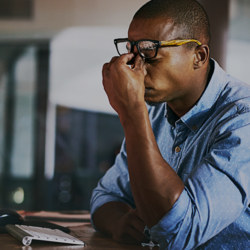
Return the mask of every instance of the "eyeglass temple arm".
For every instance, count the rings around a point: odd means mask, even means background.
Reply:
[[[193,39],[190,39],[186,40],[179,40],[165,41],[161,41],[160,46],[168,46],[172,45],[179,46],[187,43],[194,42],[198,44],[198,45],[202,45],[202,43],[197,40]]]

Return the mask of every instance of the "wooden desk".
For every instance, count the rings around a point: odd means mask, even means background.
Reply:
[[[150,248],[141,246],[121,244],[113,241],[112,239],[106,237],[100,233],[96,232],[90,224],[84,226],[71,228],[71,235],[76,237],[85,242],[85,246],[69,245],[63,244],[33,241],[30,246],[24,246],[12,236],[8,234],[0,234],[0,250],[32,250],[34,249],[39,250],[81,250],[79,249],[86,250],[128,250],[126,249],[133,250],[149,250]],[[153,250],[159,250],[159,247],[154,247]]]

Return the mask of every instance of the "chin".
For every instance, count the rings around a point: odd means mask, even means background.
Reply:
[[[145,91],[144,99],[146,103],[150,106],[155,106],[166,102],[164,97],[163,99],[162,96],[156,93],[158,92],[154,91],[152,90],[154,89],[147,89],[149,90]]]
[[[162,103],[163,102],[155,102],[149,101],[145,101],[147,105],[152,106],[156,106]]]

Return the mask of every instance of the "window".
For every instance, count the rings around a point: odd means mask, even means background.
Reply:
[[[249,84],[250,84],[249,55],[250,57],[250,34],[249,30],[250,24],[250,0],[230,0],[230,18],[229,35],[227,53],[227,72],[231,75]]]

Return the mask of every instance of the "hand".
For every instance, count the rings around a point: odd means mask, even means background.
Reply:
[[[134,57],[134,53],[129,54],[125,54],[119,57],[113,57],[110,63],[104,64],[102,73],[103,77],[103,84],[105,91],[107,94],[111,105],[121,118],[121,115],[129,115],[130,111],[134,110],[142,105],[145,105],[144,98],[145,89],[144,82],[145,73],[144,62],[142,58],[138,55],[136,56],[135,61],[132,67],[126,64]]]
[[[114,240],[121,243],[130,244],[139,244],[144,243],[149,241],[145,236],[143,233],[144,232],[145,224],[141,219],[140,217],[137,209],[135,209],[125,214],[114,224],[112,232],[113,237],[113,241]]]

